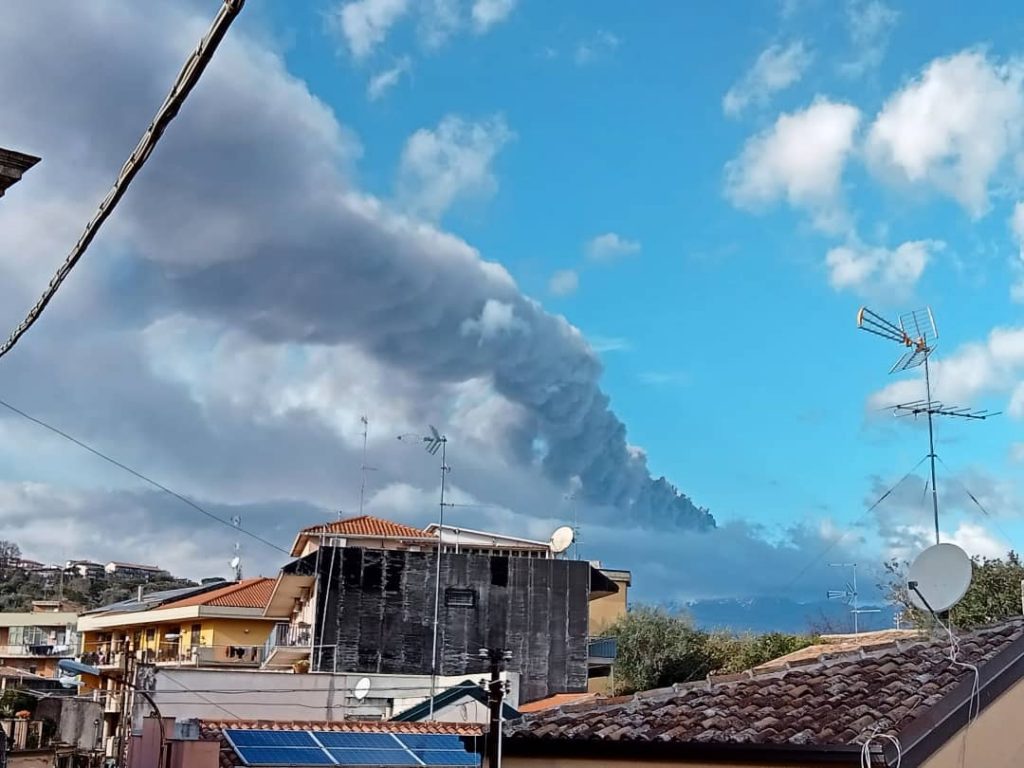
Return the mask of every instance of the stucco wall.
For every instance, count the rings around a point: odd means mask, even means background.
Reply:
[[[616,579],[615,582],[619,589],[617,593],[592,600],[589,605],[589,632],[591,637],[598,637],[619,618],[626,614],[628,602],[628,590],[627,583]]]
[[[923,768],[959,768],[963,765],[990,768],[1019,768],[1024,765],[1024,730],[1021,726],[1024,709],[1024,680],[1008,690],[986,708],[970,727],[948,742],[923,764]],[[961,763],[961,754],[965,744],[966,735],[966,759]]]

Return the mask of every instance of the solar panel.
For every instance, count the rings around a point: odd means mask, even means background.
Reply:
[[[322,749],[314,747],[310,748],[302,747],[256,747],[252,746],[240,747],[236,746],[236,751],[243,761],[250,766],[309,766],[332,765],[336,763]]]
[[[372,749],[402,749],[402,745],[389,733],[360,733],[346,732],[314,731],[311,736],[325,747],[330,748],[353,749],[357,748]]]
[[[437,766],[480,766],[480,757],[474,753],[467,751],[462,741],[458,736],[449,734],[396,734],[397,738],[411,750],[416,757],[426,765]]]
[[[317,744],[308,732],[302,731],[278,731],[256,730],[225,729],[224,734],[234,746],[239,747],[251,746],[256,747],[293,747],[318,748]]]
[[[327,751],[342,766],[400,766],[418,766],[422,764],[409,751],[399,746],[396,742],[392,741],[396,748],[390,749],[371,749],[367,748],[355,749],[344,749],[332,748]]]

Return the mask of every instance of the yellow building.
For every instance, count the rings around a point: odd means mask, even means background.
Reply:
[[[181,596],[170,593],[167,601],[151,596],[148,606],[144,601],[127,601],[83,614],[78,620],[78,630],[82,637],[82,659],[105,669],[119,669],[125,663],[124,652],[130,653],[135,661],[145,663],[198,666],[219,665],[258,667],[261,663],[264,646],[278,617],[264,614],[276,580],[267,578],[255,578]]]
[[[631,571],[625,570],[600,568],[600,564],[594,563],[597,568],[618,587],[618,591],[604,595],[591,601],[589,605],[589,634],[591,639],[589,649],[588,692],[605,694],[614,691],[613,665],[616,652],[616,646],[614,640],[603,639],[606,631],[628,612],[628,590],[631,585]]]

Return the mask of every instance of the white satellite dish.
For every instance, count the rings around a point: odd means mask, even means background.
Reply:
[[[355,684],[353,691],[354,698],[359,701],[364,700],[370,691],[371,687],[371,682],[369,678],[363,677]]]
[[[562,526],[555,530],[550,539],[549,545],[553,553],[561,553],[567,550],[572,544],[574,540],[574,532],[571,526]]]
[[[240,557],[236,556],[229,561],[229,566],[233,569],[237,569],[240,563]]]
[[[970,586],[972,575],[972,562],[964,551],[956,545],[948,543],[941,543],[932,546],[922,552],[915,560],[908,573],[909,598],[916,607],[922,610],[929,610],[940,613],[948,610],[962,599]]]

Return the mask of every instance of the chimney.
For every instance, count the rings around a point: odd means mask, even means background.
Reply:
[[[142,601],[143,597],[143,592],[144,588],[141,584],[137,588],[137,601]]]

